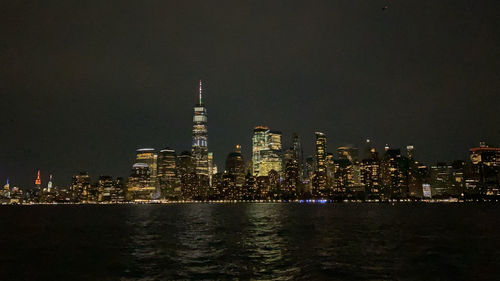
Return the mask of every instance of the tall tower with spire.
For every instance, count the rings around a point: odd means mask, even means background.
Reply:
[[[40,174],[40,170],[37,171],[37,176],[35,182],[35,186],[39,188],[41,187],[41,181]]]
[[[207,126],[207,112],[206,108],[203,103],[202,98],[202,82],[200,79],[199,84],[199,103],[196,104],[194,108],[193,124],[192,139],[192,154],[196,169],[196,173],[200,176],[204,176],[208,177],[209,175],[208,147],[207,142],[207,135],[208,131]]]
[[[50,192],[52,189],[53,184],[52,183],[52,174],[49,175],[49,180],[47,186],[47,190]]]

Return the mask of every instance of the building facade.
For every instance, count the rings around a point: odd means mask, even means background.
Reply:
[[[280,176],[283,170],[282,149],[282,134],[278,131],[271,131],[267,126],[258,126],[254,128],[254,134],[252,140],[252,153],[253,175],[257,177],[262,176],[268,176],[270,171],[276,171]]]
[[[208,146],[207,110],[203,103],[202,96],[202,82],[200,79],[199,86],[199,99],[198,103],[194,106],[193,126],[192,137],[192,147],[191,152],[194,162],[196,170],[197,175],[208,178],[209,174]]]
[[[490,147],[484,143],[481,143],[479,147],[471,148],[470,151],[470,159],[471,165],[469,173],[469,186],[468,191],[471,193],[475,193],[488,196],[500,196],[500,148]]]

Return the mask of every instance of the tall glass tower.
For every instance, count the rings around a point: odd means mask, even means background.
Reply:
[[[193,122],[192,143],[192,153],[197,175],[209,177],[208,145],[207,147],[207,111],[202,101],[202,82],[200,79],[199,86],[199,103],[195,105],[194,110]]]
[[[313,185],[320,193],[315,195],[323,196],[320,190],[322,190],[326,187],[327,181],[327,168],[326,155],[327,157],[326,148],[326,135],[321,132],[315,132],[316,141],[315,142],[315,171],[313,179]]]
[[[254,134],[252,140],[253,146],[252,148],[253,176],[268,176],[268,173],[272,170],[276,171],[279,175],[282,171],[282,145],[281,140],[282,134],[278,131],[271,131],[267,126],[256,126],[254,129]]]
[[[292,142],[293,156],[296,161],[297,161],[298,165],[299,176],[300,180],[305,178],[304,170],[304,165],[303,150],[301,145],[301,141],[298,135],[299,134],[293,133],[292,138]]]
[[[316,168],[315,170],[319,172],[326,172],[326,136],[324,133],[320,132],[315,132],[315,135],[316,139],[315,144]]]

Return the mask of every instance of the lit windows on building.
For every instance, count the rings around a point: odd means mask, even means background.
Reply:
[[[253,145],[252,150],[253,175],[257,177],[260,176],[268,176],[270,171],[275,171],[279,174],[281,174],[283,169],[282,156],[282,136],[281,132],[268,130],[270,128],[263,126],[258,126],[254,128],[254,134],[252,140]]]
[[[202,98],[202,83],[200,80],[199,85],[199,102],[195,105],[194,110],[193,122],[192,141],[192,147],[191,152],[196,170],[197,175],[202,177],[206,177],[208,184],[210,173],[209,169],[208,148],[208,141],[207,112],[206,108],[203,103]]]
[[[488,196],[496,196],[500,195],[500,148],[490,147],[483,143],[481,143],[479,147],[471,148],[470,151],[470,159],[471,163],[470,174],[467,185],[469,186],[468,191],[470,193],[477,193]]]
[[[315,153],[316,167],[316,171],[324,173],[326,173],[326,136],[324,133],[320,132],[315,132]]]

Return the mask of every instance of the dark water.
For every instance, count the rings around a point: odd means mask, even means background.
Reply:
[[[91,205],[85,206],[0,206],[0,280],[184,280],[188,279],[225,280],[232,279],[249,280],[500,280],[500,205],[444,204],[340,204],[314,205],[284,204],[242,204],[127,205],[119,206]]]

